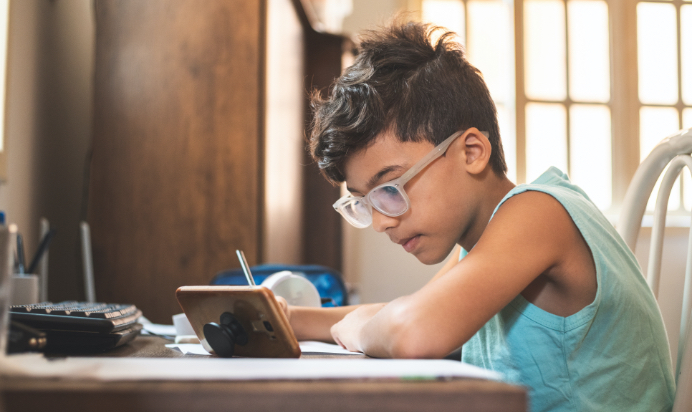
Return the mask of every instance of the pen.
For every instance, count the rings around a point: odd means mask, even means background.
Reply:
[[[33,273],[47,249],[50,242],[55,232],[55,229],[50,229],[43,237],[35,254],[28,269],[28,273]]]
[[[250,285],[254,286],[256,285],[248,264],[244,254],[241,250],[235,250],[237,255],[244,273]]]
[[[18,273],[20,274],[24,274],[25,272],[25,256],[24,251],[23,240],[22,235],[18,233],[16,237],[17,246],[18,268]]]

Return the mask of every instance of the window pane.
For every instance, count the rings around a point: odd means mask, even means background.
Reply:
[[[692,128],[692,108],[685,108],[683,111],[683,124],[682,129]]]
[[[562,100],[566,98],[565,26],[564,3],[560,0],[527,0],[524,4],[524,45],[525,67],[525,86],[526,96],[531,99],[552,100]]]
[[[568,1],[569,59],[570,96],[574,101],[608,102],[610,98],[609,47],[608,7],[604,1],[576,0]]]
[[[512,3],[501,1],[470,1],[468,5],[469,21],[469,32],[467,46],[469,61],[481,71],[485,80],[496,103],[507,103],[513,96],[514,56]]]
[[[463,2],[460,0],[424,0],[422,3],[422,21],[430,23],[440,26],[457,33],[462,44],[466,44],[465,31],[465,11]],[[435,37],[432,39],[435,41],[440,37]],[[436,33],[439,36],[441,33]]]
[[[566,110],[562,104],[551,104],[529,103],[526,107],[526,182],[532,182],[551,166],[557,167],[567,173],[566,115]]]
[[[692,5],[683,5],[681,8],[681,45],[682,81],[682,95],[683,101],[687,104],[692,105]]]
[[[679,130],[678,111],[674,108],[650,107],[642,107],[640,111],[640,159],[643,160],[660,141],[667,136]],[[680,204],[680,180],[678,179],[672,189],[668,205],[668,210],[674,210],[679,208]],[[651,212],[654,208],[656,195],[660,186],[660,178],[654,189],[647,205],[647,210]]]
[[[644,159],[659,142],[669,135],[674,133],[679,130],[678,112],[675,108],[665,107],[642,107],[640,111],[640,161]]]
[[[606,210],[611,206],[612,198],[611,139],[611,117],[609,107],[600,105],[573,105],[570,109],[570,176],[572,181],[581,187],[601,210]]]
[[[513,126],[512,128],[513,120],[510,116],[510,111],[504,105],[498,104],[497,107],[499,128],[506,162],[508,169],[507,176],[511,181],[516,182],[516,139]]]
[[[637,8],[638,48],[639,87],[639,96],[642,103],[665,104],[674,104],[678,102],[677,49],[677,32],[676,11],[674,5],[662,3],[638,3]]]

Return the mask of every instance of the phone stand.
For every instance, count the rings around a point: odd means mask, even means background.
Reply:
[[[205,324],[203,328],[204,335],[207,342],[218,356],[223,357],[232,357],[234,352],[235,344],[243,346],[248,343],[248,334],[238,320],[229,312],[224,312],[220,317],[220,324],[212,322]]]

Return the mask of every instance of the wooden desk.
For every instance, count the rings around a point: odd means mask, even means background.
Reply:
[[[526,394],[523,388],[497,382],[472,379],[458,379],[439,381],[358,380],[310,381],[201,381],[119,382],[70,381],[39,379],[4,379],[0,381],[6,412],[33,411],[93,411],[97,412],[174,411],[298,411],[302,412],[321,411],[491,411],[514,412],[526,411]],[[101,356],[162,357],[184,357],[180,352],[163,347],[167,342],[160,338],[141,336],[131,343]],[[347,361],[352,357],[333,355]]]

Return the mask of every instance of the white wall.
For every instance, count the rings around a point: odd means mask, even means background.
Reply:
[[[302,258],[302,166],[304,146],[304,114],[303,59],[298,56],[303,56],[303,30],[291,0],[268,0],[267,34],[265,139],[265,208],[263,241],[264,245],[264,261],[270,263],[299,264]]]
[[[94,36],[92,0],[16,0],[11,2],[9,23],[7,121],[8,178],[6,183],[0,184],[0,209],[6,211],[9,222],[17,223],[25,238],[29,260],[38,244],[38,219],[45,215],[57,230],[50,249],[50,300],[82,298],[78,244],[78,224],[82,207],[84,168],[91,132],[92,83]]]
[[[356,34],[362,30],[375,28],[375,26],[382,25],[386,23],[396,14],[406,9],[409,5],[409,0],[379,0],[375,1],[367,0],[352,0],[353,4],[353,11],[351,15],[346,17],[343,22],[343,32],[349,34]]]
[[[6,212],[8,221],[16,223],[24,234],[26,243],[31,251],[35,247],[38,235],[37,187],[36,183],[39,168],[37,164],[40,127],[35,120],[39,117],[40,107],[40,94],[38,89],[39,63],[36,57],[39,53],[39,10],[38,3],[34,1],[16,1],[11,4],[9,24],[10,29],[8,49],[7,102],[6,116],[7,122],[5,139],[8,155],[7,173],[8,177],[7,181],[0,184],[0,208]]]
[[[366,303],[387,302],[401,296],[411,294],[423,286],[441,267],[444,263],[428,266],[421,263],[412,255],[406,252],[401,246],[391,242],[386,234],[377,232],[371,227],[363,229],[357,229],[344,222],[343,229],[344,277],[358,293],[358,299],[360,303]]]

